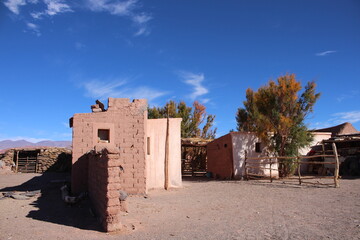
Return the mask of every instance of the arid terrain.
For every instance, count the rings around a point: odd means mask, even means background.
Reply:
[[[309,185],[300,186],[279,181],[272,183],[265,181],[207,181],[203,179],[185,179],[183,183],[184,187],[180,189],[150,191],[147,198],[140,196],[132,196],[128,197],[129,213],[123,215],[124,231],[109,234],[101,232],[89,206],[89,202],[85,200],[78,205],[68,206],[61,201],[60,182],[67,177],[63,174],[0,174],[0,192],[6,192],[14,190],[21,191],[42,190],[42,194],[26,200],[18,200],[10,198],[4,198],[0,200],[0,239],[139,239],[360,239],[360,179],[341,179],[339,188]]]

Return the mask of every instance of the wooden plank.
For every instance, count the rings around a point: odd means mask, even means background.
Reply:
[[[300,158],[304,159],[308,159],[322,157],[320,158],[329,157],[334,157],[334,155],[324,154],[320,155],[316,155],[308,156],[301,156]]]
[[[315,161],[317,162],[313,161],[309,161],[311,162],[299,162],[302,164],[336,164],[336,162],[323,162]]]

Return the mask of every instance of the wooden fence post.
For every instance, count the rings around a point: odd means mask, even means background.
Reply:
[[[297,158],[298,170],[299,185],[303,184],[302,183],[301,178],[301,162],[299,156],[297,156],[296,160]]]
[[[19,156],[19,151],[16,151],[16,169],[15,171],[17,174],[18,170]]]
[[[166,131],[165,148],[165,161],[164,166],[165,176],[165,181],[164,186],[165,190],[168,190],[169,186],[169,149],[170,151],[169,146],[169,114],[168,112],[167,119]]]
[[[335,160],[336,162],[335,166],[334,179],[335,187],[338,188],[339,186],[339,180],[338,182],[339,174],[339,161],[336,145],[334,142],[332,144],[333,152],[335,156]]]
[[[269,155],[268,153],[267,155],[269,158],[270,162],[270,182],[272,183],[273,182],[272,175],[272,158],[269,157]]]
[[[244,165],[245,169],[245,176],[246,180],[249,180],[248,175],[247,160],[247,152],[245,149],[245,161]]]

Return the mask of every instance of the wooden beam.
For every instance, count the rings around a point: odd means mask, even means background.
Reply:
[[[338,181],[339,175],[339,161],[336,145],[335,143],[332,143],[333,153],[334,151],[336,165],[335,166],[334,179],[335,187],[338,188],[339,186],[339,179]]]
[[[165,160],[164,167],[165,179],[164,186],[165,190],[168,190],[169,188],[169,113],[168,111],[167,118],[166,132],[165,147]]]

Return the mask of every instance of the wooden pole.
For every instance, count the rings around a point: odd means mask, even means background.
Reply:
[[[272,183],[273,182],[272,175],[272,160],[270,157],[270,182]],[[269,158],[269,155],[268,156]]]
[[[297,158],[298,169],[298,173],[299,185],[303,184],[302,183],[301,178],[301,165],[299,155]]]
[[[247,161],[247,152],[245,149],[245,161],[244,165],[245,169],[245,179],[248,180],[249,180],[248,174]]]
[[[335,187],[338,188],[339,186],[339,179],[338,181],[339,175],[339,161],[336,145],[335,143],[332,143],[332,146],[335,157],[336,164],[335,166],[334,179]]]
[[[15,172],[17,173],[18,172],[18,168],[19,156],[19,151],[16,151],[16,168]]]
[[[167,119],[166,131],[165,148],[165,161],[164,165],[165,177],[165,181],[164,186],[165,190],[168,190],[169,186],[169,112],[168,110]]]

